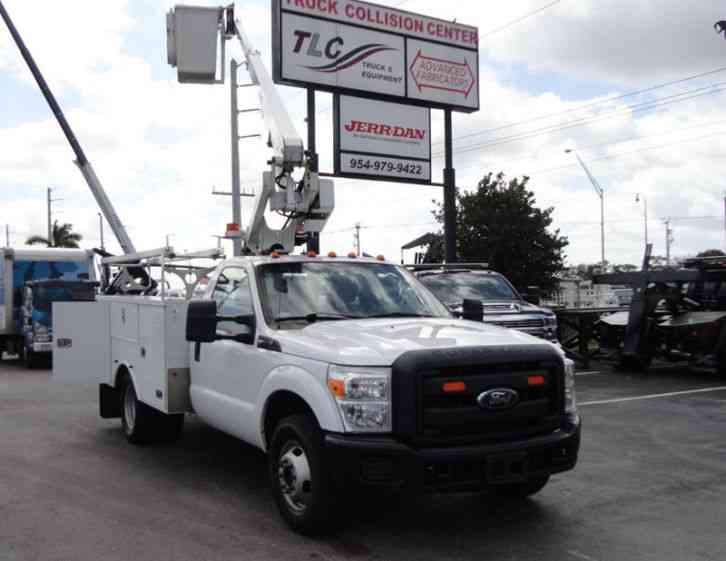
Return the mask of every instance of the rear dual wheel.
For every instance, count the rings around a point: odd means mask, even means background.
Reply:
[[[184,419],[184,414],[167,415],[156,410],[138,400],[135,387],[130,377],[126,376],[121,386],[122,416],[122,426],[124,434],[129,442],[135,444],[146,444],[158,441],[171,441],[176,440],[182,435]]]

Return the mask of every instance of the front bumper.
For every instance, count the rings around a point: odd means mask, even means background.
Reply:
[[[439,448],[417,449],[390,436],[358,436],[329,433],[325,435],[325,448],[337,485],[351,484],[399,489],[414,494],[441,492],[457,492],[480,491],[494,485],[521,482],[573,469],[576,465],[580,442],[581,422],[579,417],[572,417],[568,423],[553,433],[524,440]]]
[[[34,342],[32,345],[32,349],[34,353],[52,353],[52,342]]]

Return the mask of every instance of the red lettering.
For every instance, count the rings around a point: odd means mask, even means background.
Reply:
[[[391,127],[388,125],[381,125],[380,130],[380,134],[383,135],[387,136],[391,136],[392,132],[391,131]]]
[[[425,130],[421,129],[416,129],[415,132],[415,138],[419,140],[424,140],[425,136]]]

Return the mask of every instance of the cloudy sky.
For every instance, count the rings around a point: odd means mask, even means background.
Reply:
[[[481,112],[454,116],[455,162],[460,188],[471,188],[485,172],[501,170],[510,175],[528,175],[540,206],[554,206],[555,225],[571,240],[566,253],[571,264],[599,261],[599,201],[582,170],[565,148],[576,147],[606,192],[606,258],[612,262],[639,262],[643,249],[644,224],[642,203],[636,203],[636,192],[648,200],[650,236],[657,254],[665,253],[664,218],[672,218],[675,256],[724,245],[724,198],[726,186],[726,41],[713,30],[714,21],[726,19],[726,5],[720,0],[510,0],[506,2],[394,0],[404,9],[480,27]],[[169,0],[3,0],[56,95],[138,249],[162,246],[167,234],[180,250],[212,247],[232,215],[229,198],[211,196],[212,189],[230,189],[229,87],[177,84],[174,70],[166,65],[164,13],[173,5]],[[0,25],[0,228],[9,225],[11,245],[21,244],[27,236],[46,232],[46,187],[53,187],[55,218],[72,223],[90,245],[99,244],[98,209],[73,160],[70,149],[4,27]],[[361,222],[363,251],[398,258],[400,245],[432,229],[432,199],[440,199],[439,188],[341,180],[336,183],[337,208],[323,237],[323,250],[349,251],[353,246],[353,224]],[[264,0],[236,2],[244,27],[269,61],[270,50],[270,1]],[[258,140],[243,141],[243,189],[255,190],[268,153]],[[319,148],[323,170],[332,169],[330,95],[318,94]],[[303,134],[304,91],[283,87],[281,93]],[[260,132],[259,118],[254,113],[240,118],[241,134]],[[442,116],[433,112],[434,155],[442,150]],[[256,107],[254,91],[242,90],[242,107]],[[443,164],[440,157],[434,163],[436,179]],[[521,17],[547,7],[532,17]],[[197,0],[193,4],[220,4]]]

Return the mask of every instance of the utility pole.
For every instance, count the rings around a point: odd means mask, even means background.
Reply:
[[[53,245],[52,234],[52,213],[51,209],[52,201],[51,195],[52,189],[48,187],[47,192],[47,237],[49,245]]]
[[[645,247],[647,247],[649,242],[648,229],[648,204],[647,197],[643,194],[642,198],[644,205],[644,231]],[[636,195],[636,202],[640,201],[641,196],[638,192]]]
[[[665,225],[666,247],[666,266],[669,267],[671,260],[671,246],[674,242],[673,231],[671,227],[671,218],[668,218],[663,221]]]
[[[361,226],[360,222],[356,222],[354,227],[355,227],[354,239],[356,250],[356,254],[359,258],[361,255],[361,245],[360,234]]]
[[[100,242],[100,248],[105,251],[104,236],[103,217],[102,213],[98,213],[99,220]]]
[[[232,177],[232,199],[233,221],[239,229],[241,226],[240,174],[239,169],[240,164],[239,147],[239,131],[238,82],[238,64],[233,58],[230,63],[231,89],[231,143]],[[237,257],[242,255],[242,241],[240,237],[235,237],[233,240],[233,255]]]

